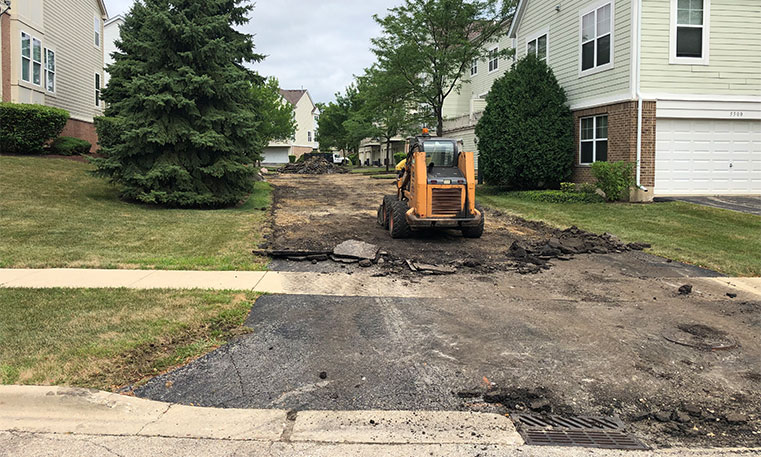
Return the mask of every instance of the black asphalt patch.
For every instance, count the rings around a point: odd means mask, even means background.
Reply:
[[[674,197],[656,198],[656,201],[680,201],[707,206],[741,212],[750,214],[761,215],[761,196],[708,196],[704,197]]]

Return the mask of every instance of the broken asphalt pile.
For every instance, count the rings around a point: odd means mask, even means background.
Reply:
[[[617,237],[608,233],[600,235],[588,232],[572,226],[546,241],[530,244],[525,244],[518,241],[513,242],[507,252],[507,256],[515,262],[519,273],[525,274],[536,273],[544,269],[549,269],[549,260],[570,260],[574,254],[598,254],[619,253],[635,250],[639,251],[650,248],[650,244],[638,243],[624,243]]]
[[[514,241],[505,253],[506,259],[514,270],[521,274],[535,274],[550,268],[550,262],[554,260],[566,261],[572,259],[574,254],[598,254],[619,253],[649,248],[651,245],[640,243],[624,243],[615,236],[607,233],[599,235],[581,230],[575,227],[560,231],[555,231],[554,235],[547,240],[531,242]],[[399,273],[405,271],[427,275],[443,275],[454,274],[461,268],[479,269],[483,265],[476,259],[455,260],[446,265],[428,263],[410,259],[393,257],[376,245],[357,240],[348,240],[341,243],[331,250],[254,250],[254,254],[297,261],[310,261],[314,263],[330,260],[344,264],[358,264],[362,267],[370,267],[374,265],[384,266],[385,270],[375,276],[386,276],[394,272]]]
[[[316,175],[338,173],[346,173],[349,171],[342,167],[337,166],[321,157],[313,157],[300,162],[290,163],[279,169],[278,171],[282,173],[293,174],[307,174]]]

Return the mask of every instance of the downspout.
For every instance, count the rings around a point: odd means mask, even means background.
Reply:
[[[635,80],[636,94],[638,106],[637,115],[637,132],[636,155],[636,185],[639,190],[648,191],[642,186],[641,181],[642,141],[643,127],[643,99],[641,91],[641,62],[642,8],[642,0],[637,0],[637,38],[635,42],[635,68]]]

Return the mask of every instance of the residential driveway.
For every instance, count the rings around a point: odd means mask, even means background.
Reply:
[[[761,195],[759,196],[718,196],[696,197],[673,197],[657,199],[660,201],[682,201],[707,206],[741,212],[750,214],[761,215]]]
[[[513,242],[529,244],[560,234],[545,226],[487,210],[487,232],[482,240],[465,240],[453,232],[393,241],[375,222],[375,206],[391,184],[358,176],[282,176],[271,180],[275,186],[273,227],[267,238],[272,248],[321,249],[352,237],[379,244],[386,262],[366,268],[329,261],[299,262],[282,260],[274,263],[276,269],[309,271],[334,281],[338,271],[357,289],[367,284],[368,296],[266,295],[256,301],[246,323],[252,332],[179,369],[157,377],[135,390],[137,396],[185,404],[234,408],[434,410],[457,410],[511,413],[529,410],[540,413],[619,416],[629,422],[638,436],[652,445],[722,446],[761,445],[761,303],[756,295],[742,293],[732,299],[723,283],[690,279],[713,273],[635,251],[614,249],[550,260],[539,272],[527,275],[525,265],[517,269],[506,253]],[[453,276],[428,276],[410,270],[403,259],[461,261]],[[417,292],[401,298],[395,291],[409,287]],[[679,287],[694,284],[692,293],[679,294]],[[383,293],[382,280],[398,285]]]

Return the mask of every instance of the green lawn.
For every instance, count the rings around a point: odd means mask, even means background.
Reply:
[[[484,204],[527,219],[540,220],[561,228],[575,225],[582,229],[598,233],[609,232],[628,242],[644,242],[652,244],[651,253],[675,260],[707,268],[733,276],[761,276],[761,217],[757,216],[680,202],[668,202],[648,204],[583,204],[560,204],[529,201],[510,194],[494,194],[481,191],[479,197]]]
[[[104,289],[0,289],[0,384],[64,385],[87,387],[110,390],[146,379],[172,367],[182,364],[223,344],[232,336],[248,332],[242,325],[257,295],[250,292],[214,291],[184,291]]]
[[[69,267],[216,270],[259,270],[264,268],[267,260],[252,256],[251,251],[261,239],[271,199],[269,184],[257,183],[256,191],[246,203],[238,208],[221,210],[188,210],[162,209],[120,201],[116,189],[104,180],[88,175],[91,165],[68,160],[33,157],[0,157],[0,267],[27,268]]]

